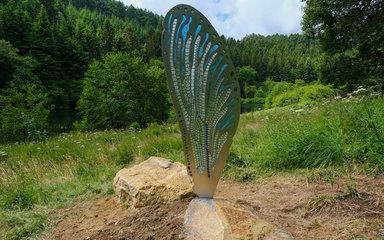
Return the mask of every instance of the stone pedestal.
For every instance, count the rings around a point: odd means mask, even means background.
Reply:
[[[184,230],[181,236],[182,239],[193,240],[213,240],[245,239],[282,240],[293,240],[293,237],[289,233],[267,221],[257,217],[250,211],[237,204],[222,200],[203,198],[196,198],[191,201],[187,210],[186,211],[184,221]]]

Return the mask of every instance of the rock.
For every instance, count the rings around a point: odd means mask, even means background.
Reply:
[[[209,240],[213,239],[218,240],[241,239],[283,240],[293,240],[293,237],[289,233],[267,221],[257,217],[250,211],[240,205],[231,203],[227,201],[223,200],[200,198],[195,198],[190,203],[186,212],[184,220],[184,230],[180,237],[180,238],[190,240]]]
[[[118,196],[120,201],[134,207],[143,207],[159,203],[170,202],[192,196],[192,183],[185,166],[179,163],[174,163],[166,159],[155,157],[150,157],[149,159],[141,163],[130,168],[126,168],[119,171],[114,178],[114,188],[115,192]]]

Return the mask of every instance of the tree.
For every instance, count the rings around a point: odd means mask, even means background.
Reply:
[[[147,77],[149,81],[150,85],[149,94],[145,100],[147,101],[146,106],[146,110],[145,115],[150,117],[146,122],[155,122],[153,121],[161,122],[167,120],[169,111],[169,107],[168,100],[169,96],[166,78],[165,71],[163,64],[160,60],[156,60],[152,59],[150,62],[149,67],[147,71]]]
[[[33,24],[32,45],[30,49],[30,52],[35,59],[39,62],[39,64],[36,70],[38,76],[41,81],[47,88],[54,103],[60,105],[64,102],[67,102],[66,92],[60,87],[60,82],[62,79],[60,64],[59,52],[58,52],[56,44],[55,37],[54,27],[49,20],[45,7],[41,5],[36,18]]]
[[[323,51],[328,55],[327,68],[329,74],[333,72],[329,67],[343,71],[339,75],[340,83],[350,85],[362,83],[364,78],[377,77],[384,77],[384,1],[370,0],[363,1],[357,0],[305,0],[306,5],[304,9],[304,15],[302,25],[303,30],[307,36],[318,40]],[[351,71],[361,73],[358,79],[349,83],[347,74]],[[322,72],[326,82],[329,76],[326,72]],[[333,66],[329,66],[332,61],[334,62]],[[344,64],[345,67],[338,67]],[[341,77],[346,74],[345,78]]]
[[[256,83],[256,80],[257,74],[256,70],[249,66],[243,66],[236,69],[236,73],[239,81],[241,97],[244,98],[246,97],[245,90],[246,86],[253,85],[257,84]]]
[[[132,23],[128,23],[124,28],[116,34],[115,39],[115,47],[116,51],[122,51],[132,53],[137,55],[137,50],[139,50],[139,42],[137,39],[137,33],[136,33]]]
[[[22,53],[24,54],[29,50],[31,43],[30,35],[32,30],[32,25],[33,21],[29,13],[23,9],[15,0],[9,0],[7,5],[0,5],[0,34],[1,38],[8,41]]]
[[[147,56],[149,59],[162,57],[161,56],[161,31],[157,29],[151,28],[150,28],[147,34],[146,43]]]
[[[58,2],[54,0],[40,0],[41,4],[44,5],[45,8],[47,13],[50,20],[51,21],[55,21],[57,17],[58,11],[57,6]]]
[[[0,40],[0,72],[3,74],[0,74],[0,90],[5,88],[11,84],[15,84],[16,85],[26,83],[30,83],[37,84],[41,87],[38,77],[34,73],[35,70],[39,63],[33,58],[29,56],[22,57],[18,55],[18,49],[14,48],[8,41]]]
[[[113,43],[114,38],[115,34],[110,21],[111,20],[107,19],[104,22],[104,23],[100,38],[100,49],[102,54],[105,54],[111,51],[112,51]]]
[[[96,60],[90,65],[89,70],[85,73],[84,84],[84,88],[78,104],[78,108],[82,117],[81,127],[93,129],[108,128],[121,128],[129,126],[132,123],[136,122],[143,126],[151,122],[165,120],[164,114],[167,104],[166,97],[162,96],[166,94],[164,70],[153,64],[149,69],[141,57],[132,57],[127,53],[118,52],[105,55],[100,61]]]
[[[0,89],[4,88],[12,79],[13,78],[13,74],[17,66],[21,65],[22,61],[21,57],[17,55],[17,49],[12,46],[9,42],[4,40],[0,40],[0,73],[1,71],[0,78]]]
[[[270,78],[276,81],[285,81],[294,82],[296,78],[304,79],[307,83],[316,80],[318,73],[315,68],[319,52],[314,40],[307,38],[300,34],[282,35],[277,34],[269,36],[264,36],[252,34],[240,40],[229,39],[225,40],[231,57],[236,67],[249,66],[256,69],[258,84]]]
[[[47,94],[38,88],[35,84],[25,83],[26,84],[12,85],[0,94],[0,142],[9,141],[31,140],[33,141],[40,140],[44,137],[43,132],[46,129],[48,121],[48,116],[52,108]]]

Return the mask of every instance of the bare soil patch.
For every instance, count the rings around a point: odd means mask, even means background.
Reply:
[[[251,209],[258,216],[284,228],[293,234],[296,239],[384,239],[384,176],[377,177],[359,176],[338,179],[332,185],[326,182],[319,181],[314,183],[308,183],[304,176],[293,175],[268,177],[253,183],[246,184],[224,181],[220,182],[215,197],[239,203]],[[114,197],[108,197],[95,200],[79,201],[71,207],[59,210],[51,216],[58,221],[57,226],[42,239],[61,239],[65,240],[92,239],[177,239],[182,230],[183,216],[190,199],[181,200],[171,204],[164,204],[137,209],[127,208],[118,203]]]

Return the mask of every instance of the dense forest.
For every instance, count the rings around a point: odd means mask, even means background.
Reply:
[[[160,41],[162,28],[162,16],[112,0],[0,0],[0,141],[38,139],[44,137],[48,116],[53,109],[78,109],[82,119],[74,124],[79,129],[96,129],[134,127],[144,127],[153,122],[163,122],[174,117],[171,109],[161,57]],[[304,34],[262,36],[253,34],[239,40],[222,37],[227,44],[237,71],[244,107],[248,104],[261,108],[281,106],[302,101],[307,102],[331,95],[337,90],[346,93],[355,89],[360,85],[380,87],[384,76],[384,36],[383,31],[384,17],[382,1],[349,1],[307,0],[302,25]],[[284,97],[278,95],[288,91],[292,91]],[[310,97],[302,99],[305,94]]]

